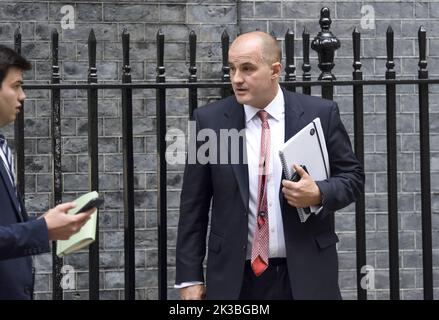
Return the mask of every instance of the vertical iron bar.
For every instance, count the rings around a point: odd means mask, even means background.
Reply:
[[[166,129],[166,91],[163,87],[156,90],[156,108],[157,162],[157,188],[158,192],[157,207],[158,245],[158,296],[160,300],[167,300],[167,193],[167,189],[166,170],[167,170],[165,154],[166,143],[165,139]],[[160,29],[157,33],[157,68],[156,83],[165,83],[164,50],[164,35]]]
[[[388,189],[388,215],[389,237],[389,261],[390,283],[390,298],[393,300],[400,300],[399,283],[399,255],[398,232],[398,219],[397,196],[397,155],[396,132],[396,84],[386,84],[386,114],[387,136],[387,167]],[[394,68],[395,64],[393,60],[394,46],[394,34],[390,25],[386,32],[387,52],[387,58],[385,79],[395,79],[395,73]]]
[[[334,88],[331,80],[325,80],[327,81],[322,81],[322,90],[321,94],[322,98],[330,100],[333,100],[333,94]]]
[[[132,88],[124,88],[122,91],[122,136],[123,158],[124,208],[124,239],[125,279],[125,300],[135,300],[135,218],[134,195],[134,176],[133,145]],[[131,83],[131,70],[129,58],[130,35],[125,28],[122,34],[123,60],[123,66],[122,83]]]
[[[88,106],[88,142],[89,164],[89,187],[91,191],[99,191],[99,179],[98,156],[98,90],[93,88],[88,90],[87,94]],[[99,300],[99,223],[97,223],[96,230],[96,241],[90,245],[89,254],[89,300]],[[98,82],[96,63],[96,40],[93,28],[89,34],[88,45],[89,66],[88,75],[88,83],[92,84]]]
[[[55,206],[62,203],[62,174],[61,161],[62,157],[61,150],[61,123],[60,100],[60,89],[51,89],[51,106],[52,110],[51,121],[52,135],[51,139],[52,147],[52,171],[53,179],[52,183],[53,197],[53,205]],[[57,242],[53,240],[52,244],[53,292],[53,300],[63,300],[63,291],[61,287],[61,282],[62,278],[61,269],[63,265],[63,258],[59,258],[56,254]],[[58,57],[58,33],[56,29],[54,29],[51,35],[52,45],[52,75],[51,84],[60,84],[60,79]]]
[[[356,202],[356,252],[357,274],[357,292],[358,300],[367,300],[367,291],[361,286],[362,273],[362,269],[366,264],[366,241],[365,218],[365,199],[364,186],[362,191]],[[355,153],[363,168],[364,168],[364,139],[363,116],[363,85],[353,85],[354,113],[354,139]],[[353,80],[363,80],[363,75],[361,69],[362,65],[360,61],[360,52],[361,36],[359,31],[355,28],[352,35],[353,37],[353,51],[354,57],[353,70]]]
[[[429,88],[427,83],[418,85],[419,103],[420,137],[421,176],[421,187],[422,233],[423,263],[423,274],[424,300],[433,300],[433,285],[432,262],[432,239],[431,216],[431,195],[430,172],[430,152],[429,129]],[[418,79],[428,79],[428,75],[426,53],[426,30],[422,25],[418,31],[419,51],[420,59],[418,65]]]
[[[228,64],[229,39],[229,34],[228,36],[227,30],[224,30],[221,36],[222,54],[222,70],[223,74],[222,77],[222,81],[226,83],[230,83],[230,68]],[[230,88],[224,88],[221,90],[221,94],[222,98],[224,98],[234,93],[232,91]]]
[[[294,63],[294,32],[289,29],[288,29],[285,35],[285,44],[286,62],[285,73],[286,71],[285,77],[285,81],[295,81],[296,77],[295,73],[296,67]],[[294,84],[287,84],[286,87],[289,90],[295,92],[296,88]]]
[[[190,53],[189,82],[192,83],[197,82],[197,78],[196,55],[196,45],[197,37],[194,31],[192,29],[189,36],[189,55]],[[198,107],[197,100],[197,88],[189,88],[189,116],[192,121],[193,117],[193,111]]]
[[[14,126],[14,142],[15,158],[16,178],[16,182],[24,201],[25,189],[25,167],[24,144],[24,112],[25,110],[23,101],[21,111],[17,115]],[[14,34],[14,48],[17,53],[21,55],[21,33],[19,28],[17,28]]]
[[[303,81],[311,81],[311,67],[309,59],[310,34],[307,31],[305,27],[304,27],[302,35],[303,49],[303,60],[302,69],[303,73],[302,77]],[[303,94],[311,95],[311,86],[306,86],[304,85],[302,90]]]

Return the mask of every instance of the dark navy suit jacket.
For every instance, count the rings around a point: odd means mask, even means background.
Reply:
[[[30,219],[24,209],[24,205],[20,197],[17,197],[13,189],[11,182],[0,157],[0,300],[9,299],[32,299],[34,282],[32,262],[32,255],[50,251],[47,226],[44,219]]]
[[[327,145],[330,163],[330,179],[316,182],[323,194],[323,209],[317,216],[313,215],[304,223],[300,222],[296,209],[288,204],[280,191],[288,271],[294,299],[341,299],[338,281],[338,261],[336,247],[338,238],[334,230],[334,212],[352,203],[364,188],[364,175],[362,167],[353,152],[349,138],[340,118],[338,106],[335,102],[283,90],[285,103],[285,141],[291,137],[315,118],[320,117]],[[207,299],[238,299],[242,284],[247,247],[249,200],[248,166],[243,162],[245,151],[245,138],[240,140],[240,160],[238,164],[220,164],[219,151],[217,164],[186,164],[181,197],[176,256],[176,283],[191,281],[204,281],[203,266],[206,250],[206,241],[209,219],[209,211],[212,202],[206,276]],[[198,131],[205,128],[213,129],[219,138],[221,129],[235,129],[240,130],[245,128],[245,114],[243,106],[238,103],[236,97],[232,96],[197,109],[194,114]],[[220,151],[220,137],[216,143]],[[198,142],[198,147],[205,142]]]

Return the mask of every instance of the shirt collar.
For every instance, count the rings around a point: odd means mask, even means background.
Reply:
[[[276,95],[272,101],[262,110],[264,110],[273,118],[277,121],[280,121],[284,112],[284,99],[283,92],[280,87],[279,85],[278,87],[278,91]],[[253,119],[253,118],[261,109],[248,105],[244,104],[246,123],[247,123]]]

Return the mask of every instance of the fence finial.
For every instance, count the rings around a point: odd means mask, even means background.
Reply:
[[[311,66],[309,60],[309,43],[310,35],[305,26],[304,26],[302,34],[302,49],[303,55],[302,72],[302,80],[305,81],[310,81],[311,79]],[[309,86],[303,86],[302,93],[310,95],[311,93],[311,87]]]
[[[96,39],[95,34],[93,29],[91,29],[88,40],[88,49],[89,61],[89,65],[91,68],[95,68],[96,66]]]
[[[426,35],[426,29],[421,25],[418,32],[419,52],[419,61],[418,65],[419,67],[419,71],[426,71],[427,69],[426,49],[426,42],[427,44]]]
[[[21,31],[20,26],[18,26],[14,34],[14,47],[15,51],[19,54],[21,54]]]
[[[129,53],[130,39],[130,35],[127,31],[126,27],[124,27],[122,34],[122,44],[123,64],[123,75],[128,76],[130,73],[131,69],[129,59]]]
[[[156,40],[157,46],[157,67],[156,71],[157,71],[156,77],[156,81],[160,83],[165,82],[165,76],[164,55],[164,49],[165,37],[161,29],[160,28],[157,32]]]
[[[306,28],[307,27],[304,27],[302,35],[302,40],[303,50],[302,48],[303,54],[303,62],[302,66],[303,76],[303,80],[306,81],[311,79],[311,77],[310,73],[311,67],[309,59],[309,41],[310,35]]]
[[[89,42],[94,41],[94,42],[96,41],[95,32],[94,34],[94,29],[92,28],[90,32],[88,40]]]
[[[386,38],[387,56],[387,60],[386,65],[387,71],[393,72],[394,70],[395,65],[394,60],[394,34],[393,30],[391,26],[389,26],[386,32]]]
[[[285,70],[286,74],[285,75],[285,81],[295,81],[296,77],[295,73],[296,67],[294,63],[294,32],[289,29],[288,29],[285,35],[285,65],[286,63]]]
[[[59,73],[59,64],[58,60],[59,44],[59,36],[58,32],[56,28],[55,27],[52,31],[51,35],[52,51],[52,79],[58,79],[53,83],[59,83],[60,74]]]
[[[226,29],[222,33],[221,37],[222,57],[222,81],[225,82],[229,83],[230,81],[230,70],[228,56],[229,46],[229,42],[230,40],[229,35]],[[230,93],[231,92],[227,88],[223,88],[221,91],[221,95],[223,98],[227,97]]]
[[[189,74],[189,82],[196,82],[197,78],[196,57],[196,46],[197,38],[196,34],[194,30],[191,30],[190,34],[189,35],[189,55],[190,59]]]
[[[191,30],[189,37],[189,53],[190,57],[189,72],[189,83],[193,83],[197,82],[197,76],[196,57],[196,53],[197,37],[195,31]],[[194,110],[198,107],[198,99],[197,88],[189,88],[189,116],[192,121],[193,119],[193,114]]]
[[[361,62],[360,61],[361,39],[361,35],[357,28],[355,26],[353,33],[352,32],[353,44],[353,50],[354,60],[353,64],[354,72],[359,72],[362,66]]]
[[[329,8],[325,7],[321,9],[321,13],[320,22],[321,30],[311,43],[311,48],[316,51],[317,51],[319,63],[318,66],[321,71],[321,73],[318,79],[321,80],[335,80],[335,76],[331,72],[334,66],[334,56],[335,52],[340,46],[340,42],[332,33],[329,29],[331,24],[330,13]]]
[[[230,80],[228,61],[229,39],[230,39],[227,30],[224,30],[221,36],[222,54],[222,64],[223,64],[222,68],[223,74],[222,78],[223,82],[229,82]]]
[[[321,10],[320,18],[319,23],[323,31],[328,32],[332,21],[330,18],[330,11],[328,7],[323,7]]]

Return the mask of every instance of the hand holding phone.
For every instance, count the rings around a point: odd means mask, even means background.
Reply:
[[[76,214],[87,211],[94,207],[97,208],[104,203],[104,199],[99,197],[97,198],[92,199],[86,203],[78,210]]]
[[[290,181],[294,182],[298,182],[301,178],[301,177],[297,171],[295,171],[292,176],[290,180]],[[300,165],[301,168],[305,170],[304,171],[308,173],[308,171],[305,165]]]
[[[297,171],[296,170],[289,181],[296,182],[300,181],[301,177]],[[307,208],[303,208],[306,214],[307,212],[307,214],[311,213],[311,211],[309,207],[305,207]],[[300,166],[303,170],[309,174],[307,169],[305,165],[300,165]]]

